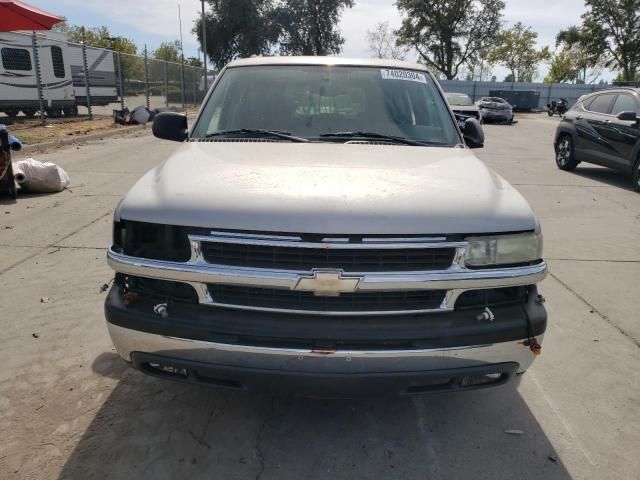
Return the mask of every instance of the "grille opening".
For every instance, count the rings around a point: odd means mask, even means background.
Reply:
[[[451,266],[455,253],[455,248],[423,248],[385,249],[365,248],[361,249],[317,248],[305,248],[284,246],[251,245],[216,242],[204,242],[201,247],[206,262],[232,266],[306,271],[316,268],[337,268],[352,272],[409,271],[421,271],[444,270]]]
[[[470,309],[488,306],[496,306],[511,305],[526,302],[528,294],[528,286],[518,286],[514,287],[497,288],[480,290],[470,290],[463,293],[457,300],[455,306],[456,309]]]
[[[407,388],[406,391],[407,394],[417,394],[437,390],[445,389],[450,388],[453,384],[452,378],[439,378],[429,381],[425,381],[418,385],[412,385]]]
[[[136,293],[141,297],[170,302],[194,304],[198,304],[198,297],[196,292],[192,286],[186,283],[146,278],[117,273],[115,283],[126,291]]]
[[[181,262],[187,262],[191,256],[190,246],[187,234],[184,228],[175,226],[142,222],[121,221],[114,228],[114,246],[122,250],[124,254],[141,258]]]
[[[436,378],[429,381],[423,381],[419,384],[410,386],[406,389],[405,393],[409,395],[414,394],[419,394],[434,391],[454,389],[467,389],[483,387],[491,385],[497,385],[505,383],[509,380],[510,376],[509,372],[499,372],[462,376],[464,377]]]
[[[344,293],[336,297],[317,296],[312,292],[296,291],[284,289],[251,287],[211,284],[207,287],[215,303],[258,308],[266,308],[292,310],[329,312],[396,311],[436,309],[440,307],[446,292],[441,290],[389,291],[385,291]]]
[[[184,368],[177,367],[172,365],[164,364],[150,362],[145,365],[151,368],[155,369],[164,374],[173,375],[184,377],[188,377],[189,375],[188,371]]]
[[[205,371],[201,371],[197,369],[187,368],[183,367],[178,364],[163,361],[162,363],[156,362],[143,362],[138,364],[138,368],[151,375],[162,377],[174,380],[201,383],[209,384],[218,387],[237,389],[243,389],[243,385],[236,381],[224,378],[214,377],[210,375]]]

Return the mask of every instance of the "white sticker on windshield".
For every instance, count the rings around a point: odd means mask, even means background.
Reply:
[[[381,74],[383,79],[391,79],[412,81],[426,84],[427,82],[425,74],[416,72],[415,71],[405,70],[385,69],[381,69]]]

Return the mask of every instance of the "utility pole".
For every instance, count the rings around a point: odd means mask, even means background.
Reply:
[[[207,47],[206,28],[205,5],[205,0],[201,0],[202,6],[202,14],[201,18],[202,28],[202,45],[204,61],[204,94],[206,95],[208,88],[207,65]]]
[[[35,67],[37,90],[39,103],[40,113],[41,126],[45,127],[45,111],[43,94],[42,87],[41,71],[39,57],[38,47],[36,33],[34,30],[32,33],[32,45]]]
[[[147,46],[145,43],[144,48],[144,69],[145,91],[145,100],[146,98],[145,104],[147,109],[151,108],[150,107],[150,96],[149,87],[148,64],[148,55]]]
[[[121,60],[121,56],[120,51],[115,52],[113,42],[117,40],[121,37],[108,37],[109,43],[109,47],[112,52],[114,58],[114,62],[117,69],[118,75],[119,96],[120,98],[121,110],[124,110],[124,90],[122,70]]]
[[[180,39],[181,61],[181,90],[182,106],[184,110],[186,102],[185,97],[185,83],[184,62],[183,39],[182,31],[181,12],[181,7],[179,3],[178,6],[179,21]]]
[[[92,120],[93,118],[92,107],[91,103],[90,82],[90,75],[87,56],[86,45],[85,30],[82,26],[82,48],[83,66],[85,85],[86,100],[86,104],[88,111],[89,118]]]

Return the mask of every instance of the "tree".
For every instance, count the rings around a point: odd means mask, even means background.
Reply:
[[[479,52],[494,45],[499,30],[502,12],[506,4],[501,0],[398,0],[397,5],[403,17],[402,25],[398,33],[398,44],[415,48],[419,54],[420,60],[440,72],[448,79],[454,79],[458,74],[459,69]]]
[[[188,65],[195,67],[201,67],[203,66],[203,62],[200,58],[196,57],[189,57],[185,59],[185,64]]]
[[[596,81],[606,67],[606,56],[601,43],[596,38],[596,42],[583,28],[572,26],[564,30],[561,30],[556,37],[556,47],[560,47],[570,61],[575,72],[573,78],[576,83],[592,83]]]
[[[175,40],[173,41],[166,41],[161,43],[158,49],[153,52],[153,57],[157,59],[162,60],[173,62],[181,62],[181,46],[179,40]]]
[[[577,80],[578,72],[574,60],[569,52],[562,50],[553,55],[547,75],[544,79],[544,83],[563,83],[569,81],[573,81]]]
[[[613,81],[616,82],[620,82],[629,81],[624,78],[622,73],[619,73]],[[640,82],[640,73],[636,73],[636,74],[633,80],[631,81],[636,82]]]
[[[409,48],[397,45],[397,34],[391,29],[388,21],[377,23],[371,30],[367,30],[366,35],[369,50],[373,58],[387,58],[400,60],[404,60],[408,54]]]
[[[280,31],[280,53],[284,55],[324,55],[340,53],[344,40],[337,28],[343,9],[353,7],[353,0],[283,0],[282,4],[276,9],[275,20]]]
[[[465,80],[489,81],[492,76],[492,72],[494,65],[488,58],[490,51],[486,49],[480,51],[469,59],[464,66],[465,72]]]
[[[596,52],[599,48],[611,56],[607,66],[620,70],[624,81],[633,81],[640,68],[640,0],[584,0],[588,11],[582,15],[584,32],[592,41],[593,48]]]
[[[272,0],[208,0],[210,8],[206,15],[207,47],[207,54],[215,66],[219,69],[232,60],[239,57],[248,57],[252,55],[267,55],[272,53],[279,35],[279,31],[274,21],[274,8]],[[201,26],[202,18],[197,18],[193,31],[202,46],[202,30]]]
[[[548,47],[545,47],[540,50],[536,49],[536,41],[538,34],[528,27],[519,22],[511,28],[500,33],[498,39],[498,46],[491,51],[489,55],[489,60],[502,65],[510,70],[512,78],[519,82],[531,82],[536,74],[539,63],[551,59],[551,54]]]
[[[114,37],[106,26],[87,28],[83,26],[73,25],[63,22],[55,26],[53,30],[64,33],[70,42],[79,43],[84,40],[87,45],[102,48],[111,49],[115,51],[127,54],[137,54],[137,48],[135,44],[132,40],[122,37]]]

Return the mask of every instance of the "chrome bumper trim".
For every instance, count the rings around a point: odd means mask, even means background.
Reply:
[[[195,261],[183,262],[176,262],[146,259],[126,255],[116,252],[110,248],[107,253],[109,266],[117,272],[149,278],[187,282],[229,284],[234,285],[294,289],[301,277],[300,272],[224,266]],[[543,280],[546,274],[546,264],[542,262],[536,265],[510,268],[474,270],[463,268],[455,264],[447,270],[423,272],[379,272],[368,273],[348,272],[362,277],[356,290],[380,291],[399,290],[421,290],[480,289],[534,284]]]
[[[123,359],[130,362],[132,352],[152,353],[180,359],[219,365],[269,370],[328,373],[364,373],[418,371],[432,370],[508,362],[518,362],[520,372],[525,371],[531,364],[535,357],[529,349],[523,345],[523,340],[484,345],[435,349],[391,350],[341,350],[331,353],[322,353],[307,349],[276,348],[229,344],[184,339],[159,335],[128,329],[109,323],[108,329],[116,349]],[[541,344],[544,335],[539,335],[536,340]]]
[[[207,284],[221,284],[269,288],[295,289],[301,278],[312,272],[304,272],[224,266],[206,263],[196,249],[196,259],[185,263],[145,259],[125,255],[109,249],[107,254],[109,266],[116,272],[148,278],[188,283],[196,290],[201,304],[235,309],[325,315],[378,315],[441,312],[453,310],[457,298],[467,290],[485,289],[536,284],[544,279],[547,268],[544,262],[531,266],[496,269],[473,270],[463,267],[463,253],[457,252],[452,266],[447,270],[423,272],[398,272],[348,273],[360,276],[356,291],[400,291],[423,290],[447,290],[445,297],[439,308],[432,309],[393,311],[335,312],[304,310],[298,311],[238,305],[218,304],[209,293]]]

